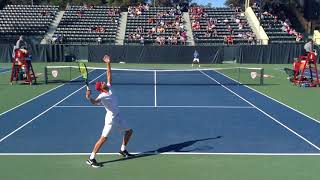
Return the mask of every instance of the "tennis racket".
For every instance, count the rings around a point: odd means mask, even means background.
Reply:
[[[87,90],[91,90],[89,89],[88,78],[88,73],[87,68],[85,64],[86,63],[80,62],[79,61],[78,67],[79,65],[79,70],[81,75],[84,80]]]

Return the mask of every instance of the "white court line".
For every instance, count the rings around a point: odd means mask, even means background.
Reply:
[[[317,146],[307,139],[293,130],[288,127],[279,121],[278,120],[267,113],[253,104],[247,100],[230,89],[213,78],[207,74],[203,72],[200,70],[201,74],[202,73],[210,79],[214,81],[229,91],[243,100],[249,104],[254,107],[259,111],[264,114],[268,117],[282,126],[294,134],[299,137],[306,142],[315,148],[320,151],[320,147]]]
[[[29,100],[22,103],[0,114],[0,116],[1,116],[21,106],[38,98],[56,89],[60,88],[60,87],[65,85],[66,84],[62,84],[58,86],[43,93],[31,99],[29,99]],[[78,76],[71,80],[72,81],[76,79],[81,77],[82,76]]]
[[[15,133],[27,125],[35,120],[39,117],[41,116],[53,108],[57,105],[59,104],[71,96],[85,87],[86,87],[85,85],[83,86],[77,90],[67,96],[49,108],[33,118],[10,133],[6,135],[6,136],[1,139],[0,138],[0,143],[9,137],[13,134]],[[90,83],[94,81],[100,77],[106,73],[104,73],[100,75],[91,81],[90,82]]]
[[[320,156],[320,153],[220,153],[192,152],[172,152],[156,153],[158,152],[152,153],[134,152],[130,154],[141,155],[145,154],[148,155],[159,155],[157,154],[166,155],[204,155],[233,156]],[[90,152],[86,153],[0,153],[0,156],[69,156],[90,155]],[[98,155],[119,155],[119,153],[98,153]]]
[[[157,107],[157,87],[156,86],[157,84],[156,71],[154,71],[154,107]]]
[[[117,107],[124,108],[155,108],[153,107],[162,108],[209,108],[226,109],[255,109],[255,107],[251,106],[119,106]],[[104,108],[104,106],[55,106],[55,108]]]
[[[25,104],[38,98],[56,89],[66,84],[61,84],[63,85],[60,85],[43,93],[31,99],[29,99],[29,100],[22,103],[4,112],[0,114],[0,116],[1,116],[19,107]]]
[[[291,107],[290,106],[275,99],[251,87],[246,85],[243,85],[246,87],[257,93],[258,93],[276,102],[292,110],[301,114],[314,121],[315,121],[315,122],[320,124],[320,121],[300,111]],[[241,84],[240,82],[217,71],[217,73],[218,73],[240,84]]]

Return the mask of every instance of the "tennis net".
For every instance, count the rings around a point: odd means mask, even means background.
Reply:
[[[134,84],[151,85],[155,84],[160,85],[231,85],[263,85],[263,80],[264,68],[235,67],[229,68],[220,68],[198,69],[127,69],[122,69],[112,68],[112,84]],[[46,66],[44,74],[46,83],[74,83],[84,81],[81,79],[78,66]],[[98,80],[106,80],[106,76],[101,75],[106,72],[106,68],[92,67],[87,67],[89,73],[88,78],[89,81],[95,80],[98,76],[102,77]]]

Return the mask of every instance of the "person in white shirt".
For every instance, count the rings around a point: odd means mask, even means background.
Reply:
[[[93,149],[91,154],[86,163],[91,166],[95,168],[101,167],[102,165],[96,161],[95,156],[106,140],[113,126],[116,126],[120,131],[120,132],[124,133],[122,144],[119,153],[124,157],[134,156],[126,150],[126,145],[127,145],[133,132],[133,130],[127,126],[127,124],[125,120],[121,118],[119,111],[118,105],[117,104],[117,100],[111,90],[111,82],[112,78],[110,61],[110,57],[106,54],[103,59],[107,65],[107,82],[96,82],[96,87],[95,85],[96,90],[100,92],[100,93],[96,99],[90,97],[91,93],[89,89],[86,92],[86,99],[95,105],[103,105],[107,112],[105,118],[105,122],[103,130],[101,136],[95,145]]]
[[[200,68],[199,54],[197,51],[198,50],[195,50],[193,55],[194,57],[193,61],[192,62],[192,68],[196,62]]]

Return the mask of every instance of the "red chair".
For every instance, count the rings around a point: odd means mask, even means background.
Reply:
[[[302,83],[306,83],[310,84],[311,87],[317,87],[315,86],[319,85],[319,79],[317,67],[317,56],[314,52],[310,52],[306,55],[308,56],[300,56],[298,57],[298,61],[294,63],[294,68],[295,72],[294,77],[294,83],[297,84],[301,85]],[[310,76],[308,79],[305,75],[306,68],[307,69],[309,69],[310,75]],[[300,77],[297,76],[301,75],[300,76]]]
[[[22,49],[16,49],[15,52],[15,56],[12,61],[12,68],[11,77],[10,79],[11,85],[13,80],[17,81],[20,80],[24,80],[31,85],[33,80],[30,73],[30,67],[32,67],[31,62],[26,60],[26,59],[28,55],[27,51]],[[19,75],[23,68],[24,68],[24,73],[26,77],[21,79],[19,79]],[[33,71],[32,69],[32,73],[35,80],[35,76]]]

